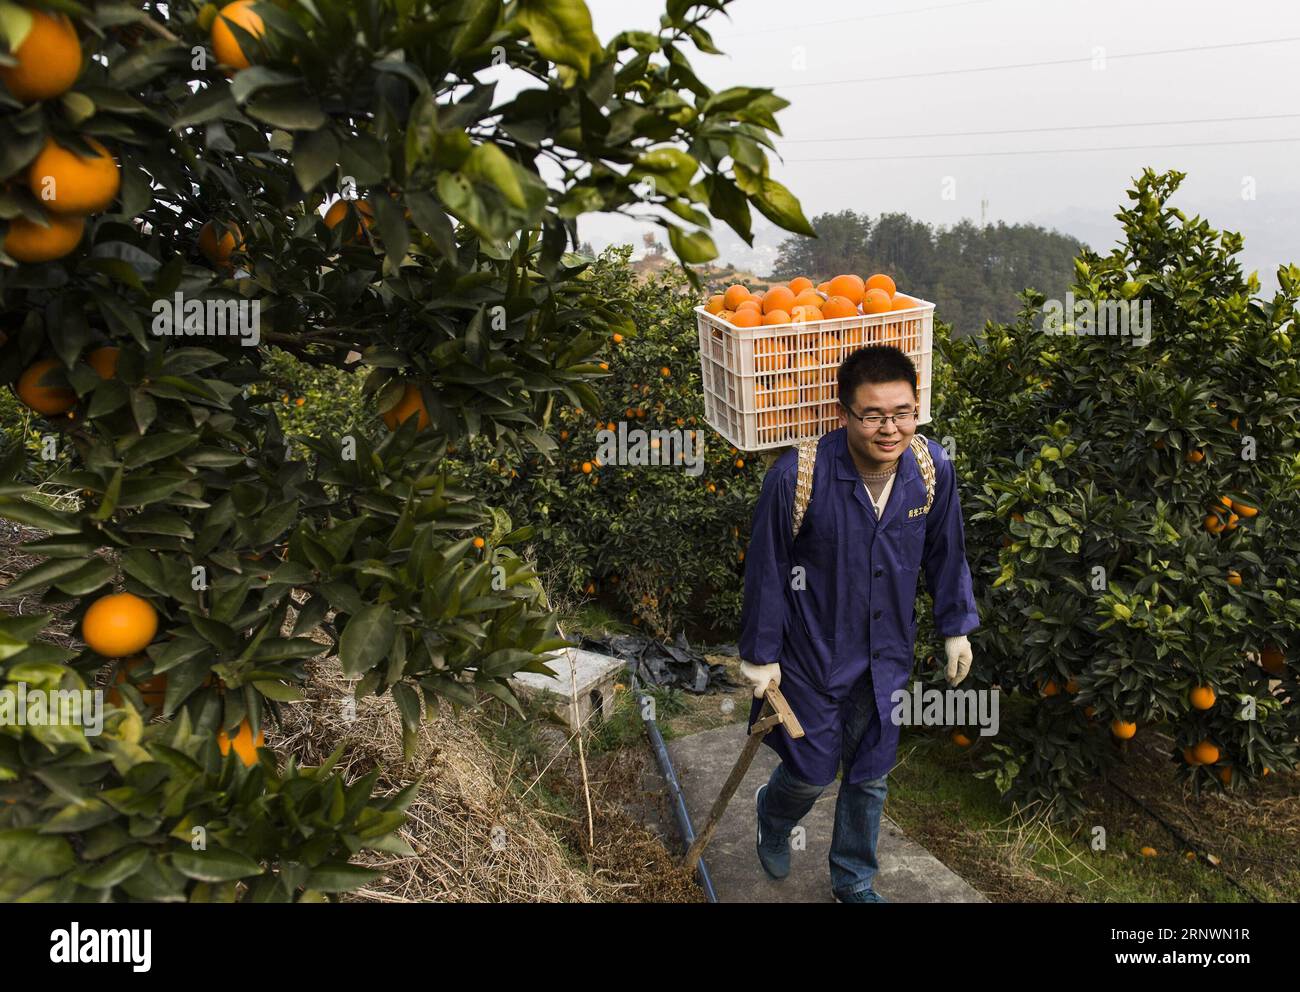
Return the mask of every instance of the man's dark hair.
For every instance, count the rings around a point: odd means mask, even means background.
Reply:
[[[880,383],[903,381],[911,385],[914,397],[918,396],[918,378],[914,364],[900,348],[890,345],[872,345],[855,351],[844,360],[838,371],[839,402],[849,407],[858,387],[865,383]]]

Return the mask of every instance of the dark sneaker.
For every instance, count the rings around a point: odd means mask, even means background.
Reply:
[[[869,888],[863,890],[842,894],[844,895],[836,894],[835,899],[836,903],[864,903],[869,902],[886,903],[889,901],[873,889]]]
[[[775,880],[783,879],[789,874],[790,864],[790,849],[788,837],[778,839],[774,838],[764,839],[761,818],[761,796],[768,786],[762,785],[755,794],[756,836],[756,847],[758,858],[766,873]]]

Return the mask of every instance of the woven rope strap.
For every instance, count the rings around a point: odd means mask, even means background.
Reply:
[[[919,467],[927,492],[926,496],[925,513],[928,513],[933,503],[935,484],[935,469],[926,438],[918,433],[913,437],[910,445]]]
[[[813,478],[819,439],[810,439],[797,443],[797,472],[793,510],[793,535],[797,537],[812,495]],[[927,439],[923,435],[915,434],[910,445],[926,488],[926,502],[924,512],[928,514],[934,500],[935,476],[934,463],[928,447]]]
[[[793,511],[793,535],[798,535],[812,492],[813,476],[817,452],[818,438],[798,442],[797,449],[798,459]]]

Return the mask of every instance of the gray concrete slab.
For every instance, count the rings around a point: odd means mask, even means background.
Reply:
[[[546,708],[562,720],[574,731],[585,725],[593,727],[613,711],[616,685],[625,674],[626,662],[621,659],[581,649],[565,648],[546,663],[555,676],[531,672],[518,672],[509,681],[520,694],[537,694]],[[598,710],[593,718],[592,709]]]
[[[804,837],[792,836],[791,872],[787,878],[774,882],[762,869],[755,852],[754,792],[767,781],[780,758],[766,746],[760,748],[705,851],[705,858],[720,902],[832,902],[828,859],[839,782],[829,785],[801,824]],[[874,887],[890,902],[987,902],[986,898],[917,843],[909,839],[887,815],[883,818],[877,852],[881,868]],[[746,724],[739,723],[669,741],[668,748],[695,828],[700,830],[744,743]],[[683,850],[672,813],[660,811],[645,818],[676,854]],[[648,793],[667,796],[668,788],[653,761],[643,786]]]

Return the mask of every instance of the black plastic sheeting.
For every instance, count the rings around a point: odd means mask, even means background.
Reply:
[[[728,677],[725,665],[708,663],[702,654],[691,647],[683,632],[678,634],[673,644],[661,642],[642,636],[619,634],[598,639],[587,636],[582,637],[580,648],[623,659],[643,684],[680,688],[685,691],[697,694],[736,689],[739,685]],[[735,645],[721,645],[708,649],[710,654],[736,655]]]

